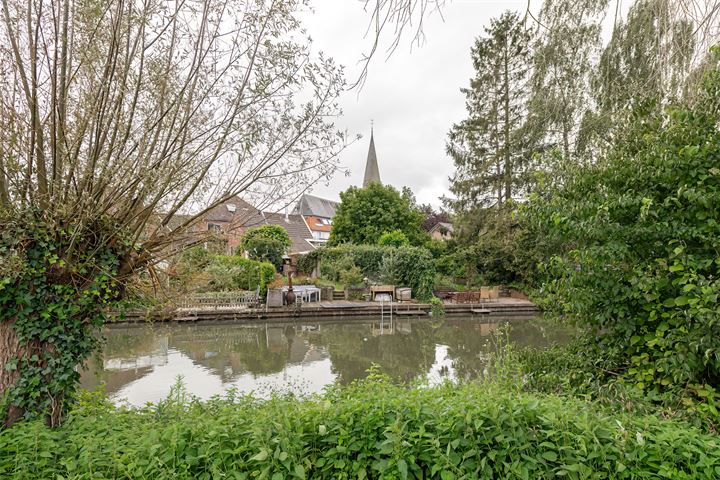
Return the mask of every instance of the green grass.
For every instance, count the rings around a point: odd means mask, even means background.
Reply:
[[[492,384],[444,385],[432,388],[396,386],[376,374],[370,380],[308,399],[279,397],[264,401],[231,395],[206,402],[187,400],[179,389],[172,398],[155,406],[131,410],[115,408],[97,394],[82,401],[62,427],[51,431],[38,422],[24,422],[0,433],[0,478],[55,479],[125,478],[142,479],[222,479],[265,478],[269,479],[430,478],[447,479],[464,478],[720,478],[720,440],[683,422],[662,420],[654,416],[612,414],[592,403],[552,396],[510,392]]]

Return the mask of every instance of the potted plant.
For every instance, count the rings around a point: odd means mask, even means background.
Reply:
[[[366,289],[366,286],[363,280],[362,272],[359,267],[353,265],[352,267],[340,273],[340,278],[341,282],[345,287],[345,296],[346,300],[362,300],[364,294]]]

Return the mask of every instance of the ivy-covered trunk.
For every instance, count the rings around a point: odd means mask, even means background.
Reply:
[[[43,418],[50,427],[59,425],[67,405],[73,398],[79,382],[78,366],[82,366],[98,345],[97,329],[102,326],[105,309],[120,297],[122,290],[120,283],[120,263],[132,255],[129,243],[118,240],[118,227],[108,220],[58,222],[57,218],[47,218],[41,213],[33,211],[0,219],[0,424],[7,427],[23,418]]]
[[[13,321],[2,321],[0,324],[0,366],[5,367],[0,370],[0,399],[4,399],[0,403],[5,411],[4,416],[4,425],[9,426],[16,422],[22,416],[23,412],[21,408],[10,404],[5,400],[10,388],[16,383],[18,376],[17,370],[7,368],[11,361],[23,354],[16,335],[13,329]]]

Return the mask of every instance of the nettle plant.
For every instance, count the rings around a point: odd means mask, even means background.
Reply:
[[[7,321],[0,322],[0,365],[4,366],[0,379],[4,391],[2,405],[9,422],[23,415],[30,417],[45,416],[49,424],[56,425],[61,419],[65,406],[73,400],[79,377],[78,368],[97,346],[100,337],[94,334],[103,323],[105,308],[122,296],[123,286],[118,280],[120,261],[134,251],[133,243],[121,234],[115,222],[110,218],[81,225],[69,220],[63,229],[58,221],[52,228],[39,210],[27,210],[13,219],[3,218],[3,229],[0,235],[0,266],[2,277],[0,284],[0,310]]]

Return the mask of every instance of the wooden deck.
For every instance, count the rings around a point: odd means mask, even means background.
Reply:
[[[213,308],[181,309],[172,312],[156,313],[145,311],[127,311],[124,316],[109,315],[109,323],[123,322],[127,323],[148,322],[190,322],[213,321],[255,322],[269,320],[292,320],[297,318],[330,319],[336,320],[340,317],[351,317],[380,316],[382,311],[385,315],[391,314],[408,317],[418,317],[427,316],[431,310],[430,304],[414,303],[388,303],[340,300],[305,303],[301,307],[247,308],[232,309],[228,308],[218,309]],[[540,311],[536,305],[528,300],[502,297],[496,300],[471,304],[445,304],[445,311],[447,316],[492,316],[501,317],[538,315]]]

